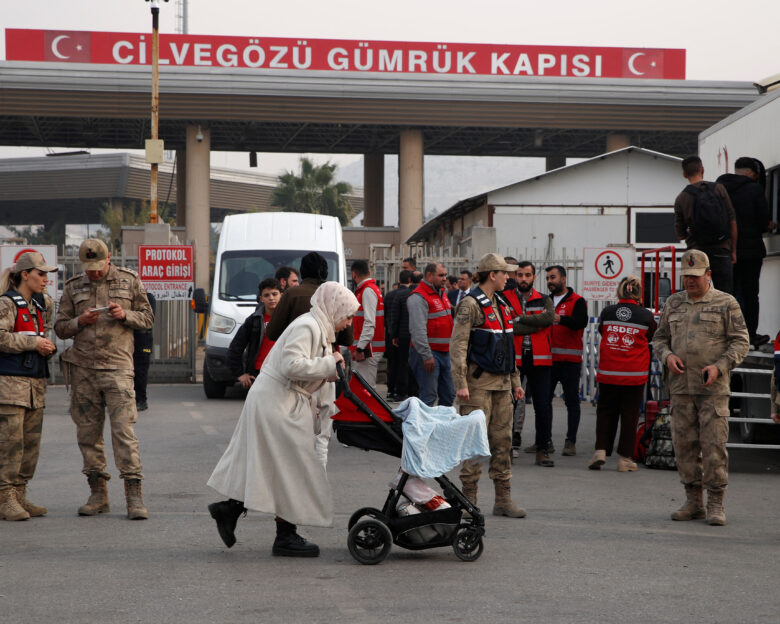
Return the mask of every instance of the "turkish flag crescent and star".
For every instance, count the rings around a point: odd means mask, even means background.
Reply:
[[[90,62],[90,32],[80,31],[45,31],[45,37],[44,39],[45,61],[68,62],[73,62],[86,63]]]
[[[632,78],[642,77],[643,78],[657,78],[661,79],[665,77],[664,69],[665,61],[665,51],[661,49],[624,49],[622,53],[623,59],[623,77]]]

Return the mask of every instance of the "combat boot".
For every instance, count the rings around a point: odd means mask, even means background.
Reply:
[[[78,515],[85,516],[91,516],[109,512],[109,505],[107,485],[108,477],[100,473],[88,473],[87,478],[91,493],[87,503],[78,509]]]
[[[16,491],[12,486],[4,489],[0,490],[0,519],[12,521],[20,521],[29,519],[30,515],[19,503],[16,497]]]
[[[522,518],[526,516],[526,512],[515,504],[511,499],[511,488],[509,480],[502,481],[494,480],[495,494],[495,502],[493,510],[493,515],[500,516],[505,516],[515,518]]]
[[[143,503],[142,494],[141,479],[135,478],[127,478],[124,480],[127,511],[128,519],[134,520],[147,519],[149,514]]]
[[[238,519],[242,514],[246,516],[247,510],[241,501],[237,501],[233,499],[214,503],[208,505],[208,509],[211,516],[216,522],[219,535],[227,547],[230,548],[236,543],[235,531]]]
[[[26,499],[26,485],[15,486],[17,501],[22,508],[29,513],[30,517],[39,517],[45,515],[48,511],[45,507],[33,504],[33,503]]]
[[[672,520],[679,521],[688,521],[696,519],[704,518],[705,512],[703,505],[703,500],[702,489],[700,485],[686,485],[685,488],[687,500],[679,509],[671,514]]]
[[[462,482],[462,492],[466,498],[470,501],[472,505],[477,506],[477,500],[478,482],[468,483]]]
[[[714,526],[722,526],[726,524],[726,520],[725,511],[723,506],[724,490],[708,490],[707,501],[707,524]]]

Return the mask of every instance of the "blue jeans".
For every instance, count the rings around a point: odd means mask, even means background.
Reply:
[[[409,347],[408,361],[416,379],[419,389],[419,397],[427,406],[434,406],[438,395],[439,405],[446,406],[452,406],[454,401],[455,393],[451,375],[449,352],[432,351],[435,365],[432,372],[425,371],[422,358],[413,347]]]
[[[562,385],[564,400],[567,410],[568,419],[566,439],[575,444],[581,415],[579,390],[580,382],[581,364],[572,362],[554,362],[552,366],[552,375],[550,393],[551,399],[558,381]]]

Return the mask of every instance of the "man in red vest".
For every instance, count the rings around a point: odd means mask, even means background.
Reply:
[[[552,329],[552,355],[553,359],[551,387],[551,395],[558,382],[562,385],[568,416],[568,424],[565,444],[562,454],[566,456],[576,455],[576,438],[580,420],[580,400],[579,391],[583,344],[582,337],[588,322],[587,304],[585,299],[574,292],[572,288],[567,286],[565,267],[558,265],[546,268],[547,275],[546,279],[548,288],[552,296],[555,307],[554,323]]]
[[[531,262],[523,261],[518,263],[515,275],[515,288],[503,292],[513,308],[513,324],[516,365],[527,380],[528,388],[532,398],[534,407],[536,438],[535,443],[527,449],[536,453],[536,464],[545,467],[554,467],[554,462],[548,457],[552,447],[551,432],[552,421],[551,382],[552,355],[551,346],[551,328],[554,318],[553,302],[551,298],[538,292],[533,286],[535,279],[535,267]],[[522,425],[514,431],[513,447],[521,447],[520,434]]]
[[[367,260],[356,260],[352,262],[351,271],[352,279],[356,286],[355,293],[360,306],[353,320],[354,343],[351,349],[353,356],[353,369],[359,373],[367,382],[370,386],[375,387],[376,383],[378,364],[385,349],[384,308],[383,298],[380,290],[375,281],[371,278]]]
[[[419,389],[419,397],[426,405],[433,406],[438,396],[439,405],[451,406],[454,400],[455,392],[451,376],[451,368],[449,355],[450,341],[453,325],[450,301],[442,287],[447,275],[446,268],[440,263],[429,263],[425,268],[423,279],[407,300],[407,309],[409,313],[409,326],[412,344],[409,353],[408,361],[417,381]]]

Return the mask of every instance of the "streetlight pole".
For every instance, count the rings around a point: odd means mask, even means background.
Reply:
[[[151,114],[151,140],[146,143],[146,160],[151,164],[150,183],[150,223],[158,224],[158,166],[164,156],[162,141],[159,140],[158,130],[159,120],[159,0],[145,0],[151,3],[152,25],[152,91]]]

